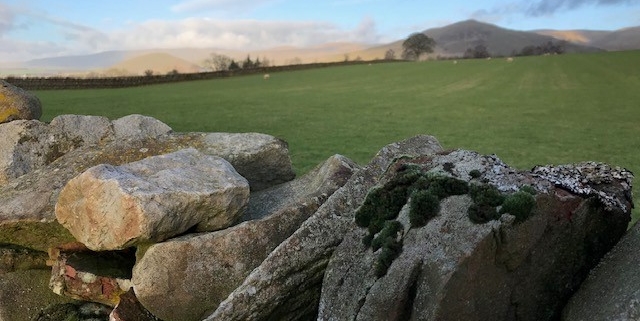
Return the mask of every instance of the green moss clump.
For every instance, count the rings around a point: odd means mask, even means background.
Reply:
[[[374,236],[374,234],[368,233],[367,233],[363,239],[362,242],[365,247],[367,247],[371,246]]]
[[[367,195],[362,205],[355,214],[355,220],[357,225],[361,227],[368,227],[371,232],[376,233],[380,231],[385,221],[395,219],[402,208],[406,203],[408,196],[409,189],[421,176],[420,172],[410,167],[406,167],[401,169],[397,176],[382,186],[371,189]]]
[[[457,179],[452,177],[445,176],[440,178],[436,181],[441,184],[446,193],[446,197],[453,195],[461,195],[469,193],[469,184],[465,181]]]
[[[495,206],[485,205],[481,205],[474,203],[469,207],[468,212],[468,216],[470,220],[474,223],[478,224],[482,224],[496,219],[500,217],[497,211]]]
[[[500,211],[501,214],[507,213],[515,216],[516,218],[515,222],[521,222],[527,219],[531,214],[536,204],[535,197],[531,194],[525,191],[521,190],[517,192],[506,197],[504,202]]]
[[[528,193],[532,195],[536,195],[537,193],[536,189],[533,187],[529,185],[525,185],[520,188],[520,192],[521,191]]]
[[[371,245],[372,249],[375,251],[384,245],[396,242],[399,232],[403,231],[404,227],[400,222],[396,221],[387,221],[382,229],[378,235],[372,240]]]
[[[476,169],[469,172],[470,177],[476,179],[474,178],[479,178],[481,176],[481,172],[478,170]]]
[[[374,267],[374,271],[375,275],[379,278],[385,275],[394,260],[398,257],[402,250],[402,242],[395,241],[384,245],[377,259]]]
[[[491,185],[482,185],[472,184],[470,187],[470,195],[474,202],[468,209],[468,216],[471,221],[477,224],[482,224],[496,219],[500,216],[496,209],[496,207],[501,205],[504,201],[504,197],[497,189],[497,188]]]
[[[481,185],[471,184],[469,192],[471,197],[475,203],[481,206],[491,206],[495,207],[501,205],[504,201],[504,197],[497,188],[491,185]]]
[[[411,198],[409,217],[411,227],[423,227],[430,220],[437,215],[440,208],[440,201],[438,197],[430,192],[430,190],[418,190],[412,193]]]

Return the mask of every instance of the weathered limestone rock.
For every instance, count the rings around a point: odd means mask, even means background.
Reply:
[[[218,155],[224,158],[234,165],[237,171],[251,182],[251,187],[252,191],[258,191],[274,185],[288,181],[295,177],[288,151],[288,147],[287,143],[270,135],[255,133],[208,133],[203,138],[203,152],[212,155]]]
[[[41,101],[34,95],[1,79],[0,81],[0,123],[4,123],[16,120],[23,120],[40,119],[42,112]]]
[[[41,310],[51,304],[62,303],[67,303],[72,300],[54,294],[47,286],[50,275],[50,270],[28,270],[4,274],[0,276],[0,320],[5,321],[19,321],[32,320],[39,314]]]
[[[199,133],[175,133],[139,140],[107,140],[104,144],[92,145],[88,144],[72,149],[52,162],[0,186],[0,242],[17,244],[44,251],[50,247],[75,240],[55,219],[54,207],[61,189],[71,179],[91,167],[102,164],[120,165],[140,160],[150,156],[165,154],[192,147],[210,155],[218,156],[231,161],[231,165],[255,164],[244,168],[250,172],[238,171],[243,177],[248,178],[252,191],[258,190],[257,186],[264,187],[289,181],[293,172],[285,142],[271,136],[264,135],[251,149],[257,152],[252,155],[237,152],[237,146],[225,146],[215,141],[213,134]],[[290,173],[277,179],[273,173]],[[253,166],[261,168],[258,172],[251,172]],[[247,157],[231,157],[240,153]],[[246,134],[253,137],[259,134]],[[14,122],[0,126],[13,125]]]
[[[520,172],[508,167],[494,156],[482,156],[472,152],[459,150],[427,158],[400,160],[405,164],[392,166],[382,182],[401,177],[400,169],[410,165],[419,167],[421,171],[454,177],[481,186],[488,183],[501,192],[512,195],[523,187],[536,192],[535,197],[523,192],[531,198],[534,210],[529,217],[517,216],[516,209],[483,223],[475,223],[469,218],[471,205],[476,206],[474,196],[464,195],[444,197],[437,215],[421,227],[410,224],[412,209],[410,200],[394,219],[404,227],[399,233],[401,252],[389,265],[385,275],[377,274],[376,267],[382,263],[385,248],[377,249],[363,244],[368,228],[355,227],[349,231],[335,251],[325,273],[318,317],[322,320],[556,320],[564,304],[597,262],[618,240],[625,230],[630,218],[631,200],[627,197],[631,187],[631,174],[627,171],[593,163],[535,169],[531,172]],[[580,189],[585,196],[593,195],[591,199],[568,192],[569,188]],[[559,172],[574,172],[583,174],[564,176]],[[502,209],[508,206],[505,200]]]
[[[46,269],[47,254],[45,252],[37,251],[15,245],[7,245],[0,244],[0,275],[10,272],[20,271],[34,269]]]
[[[80,243],[75,242],[63,245],[59,247],[50,249],[48,263],[52,266],[49,286],[56,294],[78,300],[94,302],[113,307],[119,302],[119,298],[132,287],[131,278],[131,271],[135,262],[135,250],[94,252],[89,250]]]
[[[160,321],[162,321],[150,313],[137,299],[134,291],[131,289],[119,297],[120,298],[119,302],[109,315],[109,321]]]
[[[62,115],[56,117],[48,124],[35,120],[27,121],[23,120],[0,125],[0,137],[5,137],[0,143],[0,185],[10,180],[45,166],[74,149],[83,146],[88,145],[95,149],[100,148],[96,145],[106,143],[115,139],[138,139],[153,138],[171,132],[171,128],[158,120],[145,116],[135,115],[127,116],[111,122],[106,117],[96,116]]]
[[[173,153],[150,157],[143,160],[119,166],[99,165],[70,180],[60,193],[55,209],[57,219],[76,239],[95,251],[124,249],[142,243],[162,241],[195,227],[195,231],[213,231],[228,227],[242,215],[249,198],[249,184],[228,162],[221,158],[202,154],[193,148]]]
[[[623,321],[640,320],[640,275],[638,271],[640,264],[640,253],[638,249],[640,245],[640,224],[635,224],[625,235],[617,245],[605,256],[597,267],[592,270],[589,276],[583,283],[564,309],[562,320],[574,321],[618,320]]]
[[[418,136],[407,140],[389,145],[382,149],[365,168],[355,173],[344,186],[337,191],[290,237],[282,243],[245,279],[243,283],[227,297],[207,320],[304,320],[315,318],[317,310],[321,284],[325,268],[333,251],[353,225],[353,213],[362,202],[370,188],[378,182],[379,177],[392,162],[394,158],[404,155],[413,156],[434,154],[443,150],[435,138],[430,136]]]
[[[46,163],[51,159],[55,157],[51,151],[52,140],[50,139],[47,125],[37,120],[20,120],[4,124],[0,124],[0,158],[0,186],[5,185],[9,180],[20,176],[32,171]]]
[[[173,130],[170,127],[157,119],[147,116],[134,114],[132,115],[128,115],[113,121],[113,129],[117,139],[142,139],[150,137],[154,137],[169,133]]]
[[[73,142],[76,147],[83,145],[99,144],[115,138],[114,127],[107,117],[99,116],[68,115],[61,115],[52,119],[49,125],[49,131],[58,135],[60,140]],[[61,156],[69,150],[61,151],[57,151]],[[44,136],[39,139],[42,140]],[[155,136],[150,135],[149,137]]]
[[[237,287],[254,268],[258,266],[271,251],[294,232],[331,194],[345,183],[357,168],[356,164],[343,156],[335,155],[304,177],[258,192],[254,192],[245,218],[251,220],[227,229],[211,233],[189,235],[153,245],[144,254],[135,267],[133,274],[134,288],[141,303],[155,315],[164,320],[200,320],[210,314],[226,296]],[[167,300],[166,293],[171,293],[171,299]]]

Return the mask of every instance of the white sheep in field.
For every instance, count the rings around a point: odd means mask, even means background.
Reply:
[[[514,61],[513,57],[509,57],[505,60],[508,62],[513,62]]]
[[[457,64],[458,62],[459,61],[455,60],[454,59],[453,64]]]
[[[264,74],[263,77],[264,80],[268,80],[270,77],[270,75],[268,74]]]

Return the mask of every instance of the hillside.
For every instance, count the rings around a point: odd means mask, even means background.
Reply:
[[[37,69],[52,69],[76,71],[104,68],[118,63],[124,60],[135,56],[135,52],[129,51],[107,51],[94,54],[69,56],[55,57],[36,59],[25,62],[20,66],[24,68]]]
[[[143,73],[147,68],[163,74],[177,68],[178,72],[191,72],[199,70],[205,60],[213,53],[226,55],[238,61],[244,60],[249,54],[252,59],[268,60],[271,65],[283,65],[299,63],[329,62],[360,58],[364,60],[382,59],[390,48],[396,53],[396,59],[401,56],[403,38],[394,42],[372,46],[361,43],[336,42],[307,47],[299,47],[285,46],[260,50],[245,51],[216,48],[193,48],[149,49],[125,51],[110,51],[88,55],[56,57],[33,60],[10,66],[14,74],[32,74],[77,73],[84,71],[106,70],[110,73],[119,74],[123,68],[135,73]],[[492,55],[511,55],[514,51],[518,52],[525,46],[535,46],[552,41],[567,40],[566,51],[571,53],[607,50],[611,51],[640,49],[640,27],[627,28],[615,31],[587,30],[546,30],[523,31],[512,30],[474,20],[467,20],[442,27],[429,29],[422,32],[436,40],[437,45],[432,56],[462,56],[467,49],[480,44],[485,45]]]
[[[551,36],[557,39],[561,39],[575,43],[583,44],[603,49],[609,51],[631,50],[640,49],[640,27],[631,27],[613,31],[578,30],[536,30],[535,33]]]
[[[197,72],[201,69],[199,66],[180,58],[164,53],[150,53],[128,59],[112,66],[108,69],[126,71],[131,74],[144,74],[146,70],[151,70],[155,74],[165,74],[174,70],[178,71],[180,73],[188,73]]]
[[[560,40],[563,40],[579,44],[591,45],[598,40],[612,33],[612,31],[596,30],[557,30],[548,29],[544,30],[536,30],[530,31],[536,33],[553,37]]]
[[[524,47],[534,45],[538,45],[552,41],[557,41],[555,38],[530,32],[512,30],[499,27],[491,24],[479,22],[474,20],[468,20],[439,28],[430,29],[423,32],[435,39],[442,53],[458,55],[464,52],[467,48],[472,48],[478,45],[484,45],[492,55],[511,55],[514,51],[518,52]],[[599,51],[598,49],[576,44],[567,44],[566,49],[567,52],[590,52]]]
[[[632,27],[618,30],[610,33],[605,36],[598,39],[593,42],[593,45],[604,49],[613,51],[618,50],[627,50],[640,49],[640,27]]]
[[[502,28],[494,25],[473,20],[467,20],[438,28],[434,28],[422,31],[437,42],[432,56],[462,56],[467,49],[480,45],[484,45],[492,55],[510,56],[514,51],[519,52],[523,47],[532,45],[536,46],[551,41],[557,42],[559,40],[549,35],[540,34],[535,32],[519,31]],[[391,49],[395,51],[398,58],[402,50],[403,39],[395,42],[370,48],[366,50],[352,53],[352,55],[359,55],[363,57],[377,57],[382,58],[387,50]],[[603,50],[578,43],[568,43],[565,48],[567,52],[573,53],[578,52],[595,52]]]

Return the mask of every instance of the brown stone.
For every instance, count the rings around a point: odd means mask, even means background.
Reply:
[[[40,100],[34,95],[1,79],[0,82],[0,123],[3,123],[21,119],[23,120],[40,119],[42,112],[42,108]]]

